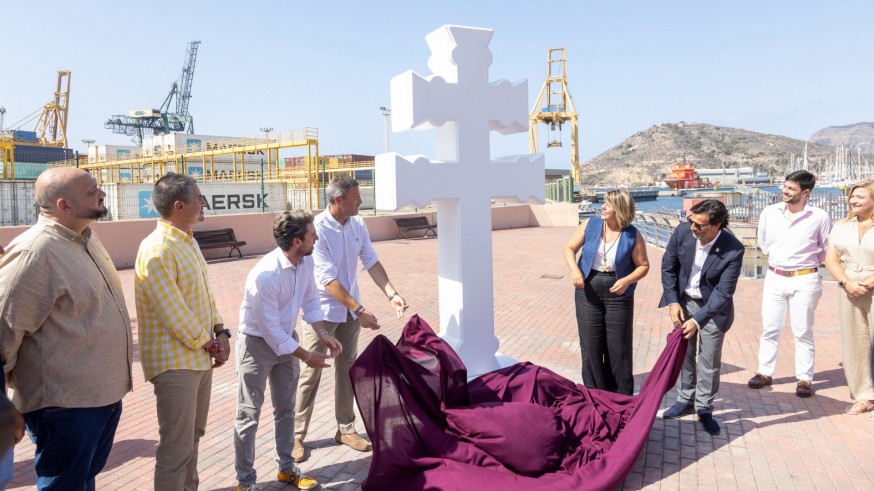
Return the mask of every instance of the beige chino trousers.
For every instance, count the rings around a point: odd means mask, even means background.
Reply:
[[[335,368],[335,415],[340,433],[347,434],[355,431],[354,395],[349,371],[357,356],[357,347],[360,328],[359,320],[350,317],[345,323],[324,322],[323,324],[329,333],[341,343],[342,353],[330,362]],[[297,390],[295,410],[295,436],[304,440],[308,430],[323,369],[309,367],[303,363]],[[309,323],[304,323],[301,345],[308,350],[325,354],[328,350],[319,340],[314,328]]]
[[[155,491],[196,491],[199,484],[197,468],[199,439],[205,434],[210,399],[212,378],[212,368],[204,371],[182,370],[170,370],[163,372],[152,379],[156,398],[160,440],[157,448],[154,481]]]

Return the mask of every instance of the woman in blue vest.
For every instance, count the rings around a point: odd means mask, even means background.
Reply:
[[[636,283],[646,275],[649,269],[645,242],[632,223],[635,218],[635,202],[624,189],[607,192],[600,216],[592,217],[580,225],[565,248],[565,259],[575,287],[576,314],[582,355],[582,376],[585,387],[632,395],[634,388],[632,357],[634,294]],[[576,259],[581,248],[583,253]]]

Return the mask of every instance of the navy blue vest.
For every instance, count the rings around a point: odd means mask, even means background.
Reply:
[[[635,246],[637,235],[637,230],[632,224],[620,231],[619,241],[617,245],[615,271],[618,279],[627,276],[635,269],[631,253]],[[590,218],[586,226],[583,250],[578,262],[579,267],[585,278],[591,271],[593,263],[597,250],[603,226],[603,221],[598,215]],[[625,296],[632,295],[636,287],[636,282],[626,289]]]

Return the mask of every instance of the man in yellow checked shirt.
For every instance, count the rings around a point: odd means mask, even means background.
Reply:
[[[207,265],[191,232],[191,227],[203,219],[204,199],[194,179],[186,175],[169,173],[154,183],[153,203],[160,216],[155,230],[141,242],[136,261],[135,292],[140,353],[145,378],[153,384],[156,398],[160,440],[157,448],[154,481],[155,490],[196,490],[199,482],[197,471],[198,444],[206,429],[212,380],[212,368],[223,365],[228,360],[230,331],[225,330],[208,283]]]

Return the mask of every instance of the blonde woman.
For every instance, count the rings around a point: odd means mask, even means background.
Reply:
[[[847,407],[845,413],[857,415],[874,410],[874,383],[872,379],[872,335],[874,331],[874,313],[871,293],[874,288],[874,232],[870,232],[874,221],[874,181],[863,181],[853,186],[848,197],[849,212],[846,218],[835,224],[829,236],[825,263],[828,271],[836,279],[843,292],[839,297],[839,313],[842,342],[843,365],[851,397],[854,402]]]
[[[628,395],[633,393],[634,386],[632,360],[633,315],[634,305],[633,293],[637,282],[647,274],[649,267],[644,239],[632,224],[635,217],[635,204],[633,199],[624,189],[607,192],[600,216],[593,217],[581,224],[565,247],[565,258],[575,289],[576,314],[583,361],[582,376],[585,386]],[[576,258],[581,248],[583,252]]]

